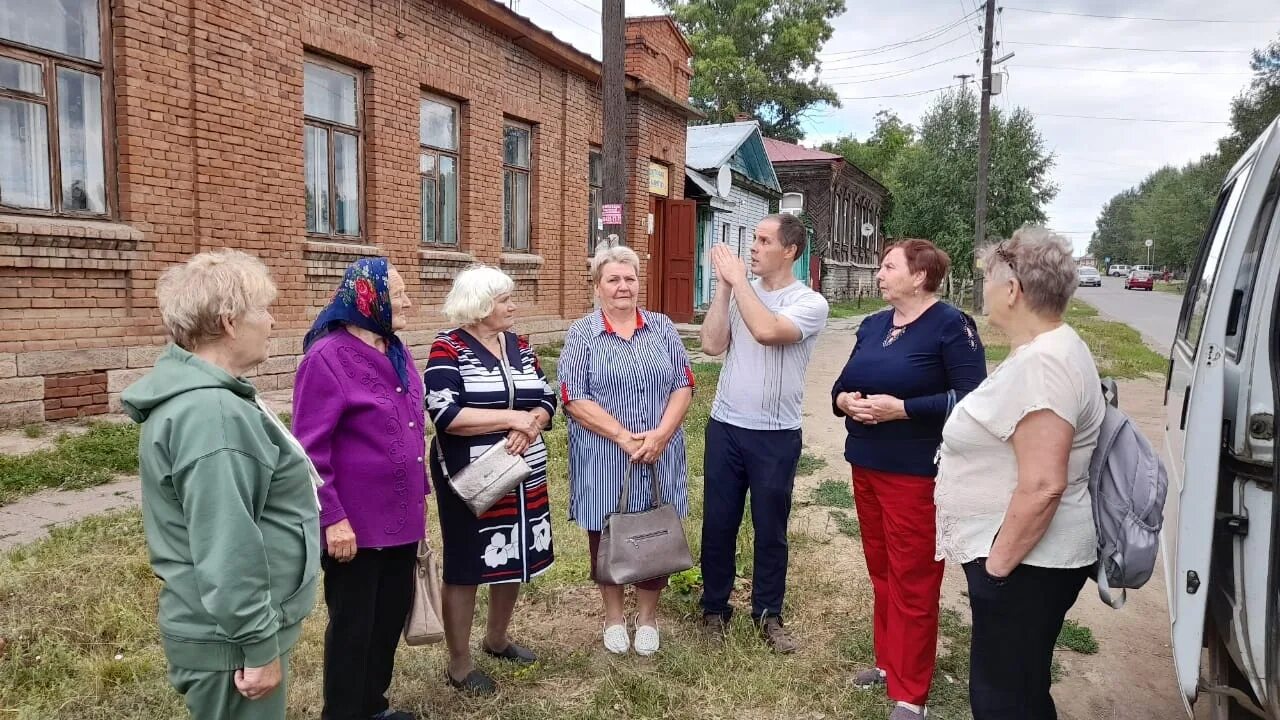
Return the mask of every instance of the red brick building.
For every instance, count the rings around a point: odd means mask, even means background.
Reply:
[[[387,254],[403,273],[418,308],[405,338],[420,357],[443,320],[438,309],[456,271],[475,261],[500,265],[517,280],[521,332],[549,338],[592,306],[585,265],[599,220],[600,64],[492,0],[65,0],[62,19],[51,23],[24,0],[0,0],[0,426],[106,412],[121,390],[150,367],[165,340],[153,299],[154,281],[166,266],[200,250],[233,246],[262,256],[280,286],[273,354],[254,379],[260,390],[290,388],[304,333],[351,259],[364,255]],[[652,260],[646,276],[663,275],[666,205],[679,205],[684,183],[662,181],[683,173],[689,72],[690,48],[668,18],[635,18],[627,30],[629,191],[626,212],[632,246]]]

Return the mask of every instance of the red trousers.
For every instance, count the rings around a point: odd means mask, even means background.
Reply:
[[[943,576],[943,563],[935,560],[935,515],[933,478],[884,472],[852,466],[852,481],[864,552],[874,592],[874,647],[876,666],[887,673],[887,696],[893,700],[922,705],[927,703],[936,660],[940,589]]]

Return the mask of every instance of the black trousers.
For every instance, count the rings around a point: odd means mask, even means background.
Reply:
[[[787,532],[795,475],[802,448],[801,430],[764,431],[750,430],[711,420],[707,425],[704,461],[704,516],[701,539],[701,567],[705,586],[701,604],[704,613],[728,617],[733,613],[729,601],[735,577],[737,539],[749,490],[752,523],[754,528],[754,553],[752,583],[752,618],[782,615],[789,551]]]
[[[380,549],[360,549],[351,561],[341,564],[326,554],[321,561],[324,573],[324,593],[329,619],[325,635],[323,692],[324,696],[323,720],[366,720],[390,708],[385,694],[390,684],[399,638],[412,603],[413,583],[417,543]]]
[[[973,619],[971,653],[970,702],[974,720],[1057,720],[1057,713],[1050,691],[1053,650],[1066,615],[1090,574],[1088,568],[1058,569],[1020,565],[1005,578],[993,578],[985,571],[985,557],[963,565],[967,578]]]

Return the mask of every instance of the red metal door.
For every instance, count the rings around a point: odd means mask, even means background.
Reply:
[[[661,253],[662,271],[662,311],[676,322],[687,323],[693,321],[696,248],[696,202],[688,200],[667,200]]]

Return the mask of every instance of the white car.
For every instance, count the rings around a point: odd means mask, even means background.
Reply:
[[[1096,268],[1087,266],[1078,268],[1077,273],[1079,286],[1086,286],[1101,287],[1102,283],[1101,276]]]
[[[1164,454],[1169,483],[1161,541],[1172,629],[1172,651],[1177,678],[1189,716],[1194,706],[1206,706],[1212,720],[1280,719],[1280,481],[1275,460],[1278,452],[1274,418],[1280,379],[1280,125],[1279,117],[1239,160],[1226,178],[1210,224],[1189,278],[1172,350],[1165,402],[1167,416]]]
[[[1119,277],[1126,277],[1130,271],[1130,266],[1125,264],[1114,264],[1109,267],[1108,272],[1108,276]]]

